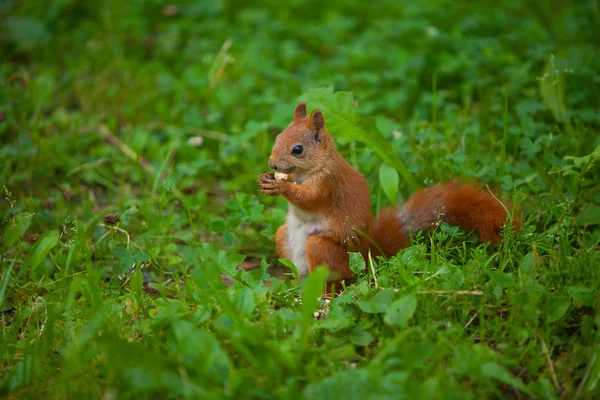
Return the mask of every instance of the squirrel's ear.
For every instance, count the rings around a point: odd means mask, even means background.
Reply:
[[[313,110],[309,118],[308,125],[308,129],[315,134],[315,137],[318,142],[322,141],[323,132],[322,131],[324,127],[325,123],[323,115],[321,111],[317,110]]]
[[[298,121],[306,118],[307,114],[307,112],[305,103],[299,103],[295,109],[294,114],[294,121]]]
[[[308,125],[309,130],[314,133],[317,142],[321,143],[323,138],[323,130],[325,123],[323,115],[321,111],[317,110],[313,110],[309,118]]]

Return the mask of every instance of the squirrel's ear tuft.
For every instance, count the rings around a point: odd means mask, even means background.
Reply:
[[[294,114],[294,121],[298,121],[306,118],[307,114],[307,112],[305,103],[299,103],[295,109]]]

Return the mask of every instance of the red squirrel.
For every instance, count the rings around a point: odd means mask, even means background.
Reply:
[[[264,173],[257,179],[262,193],[283,196],[289,203],[287,222],[277,230],[275,239],[277,255],[290,260],[297,266],[300,275],[304,276],[322,264],[329,267],[329,282],[335,282],[354,277],[349,267],[349,252],[360,252],[366,257],[370,249],[372,255],[393,256],[400,250],[410,245],[411,237],[434,226],[438,222],[445,222],[451,225],[457,225],[468,231],[476,230],[482,241],[499,242],[510,204],[503,206],[492,194],[473,185],[454,181],[441,185],[434,185],[416,193],[401,207],[383,210],[376,219],[372,220],[370,193],[365,178],[337,152],[334,140],[326,128],[322,112],[314,109],[308,118],[305,104],[301,103],[295,109],[293,121],[276,138],[268,164],[276,173]],[[516,218],[512,226],[519,226]]]

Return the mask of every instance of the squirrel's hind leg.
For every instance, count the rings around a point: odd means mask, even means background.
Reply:
[[[285,225],[280,226],[277,231],[275,236],[276,252],[280,258],[292,259],[292,256],[289,249],[289,241],[287,224],[283,224]]]
[[[311,235],[306,242],[306,256],[309,270],[311,272],[321,265],[327,265],[329,270],[328,287],[335,286],[331,291],[332,294],[341,289],[341,281],[354,276],[353,272],[349,269],[349,257],[347,251],[338,243],[327,237],[316,235]]]

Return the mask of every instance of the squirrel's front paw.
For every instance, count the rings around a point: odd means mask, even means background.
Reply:
[[[274,196],[283,194],[286,188],[287,188],[288,182],[281,180],[275,178],[273,173],[265,173],[260,176],[257,181],[261,188],[260,192]]]

